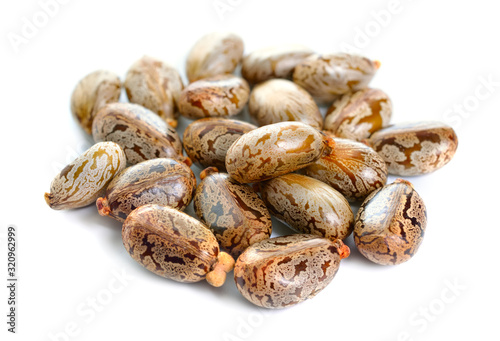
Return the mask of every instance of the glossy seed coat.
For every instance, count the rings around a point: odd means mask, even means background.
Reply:
[[[231,146],[226,155],[226,168],[231,177],[241,183],[259,182],[301,169],[314,162],[321,157],[329,154],[334,146],[334,141],[318,130],[306,124],[298,122],[282,122],[261,127],[243,135]]]
[[[354,215],[348,202],[339,192],[328,185],[320,181],[307,176],[291,173],[260,183],[261,195],[264,202],[271,214],[299,233],[312,234],[333,240],[338,239],[344,239],[351,234],[353,227]]]
[[[330,154],[319,159],[314,163],[305,168],[306,174],[309,176],[322,181],[331,186],[345,196],[347,200],[352,201],[362,200],[373,191],[385,185],[387,180],[387,167],[383,158],[371,148],[363,143],[341,138],[334,138],[335,143],[335,147]]]
[[[105,197],[98,199],[96,203],[98,210],[101,215],[111,217],[119,221],[123,222],[134,209],[143,205],[150,204],[158,204],[184,210],[191,201],[196,185],[196,177],[188,166],[173,159],[154,159],[139,163],[133,166],[127,168],[115,176],[107,188]]]
[[[252,117],[260,126],[287,121],[298,121],[308,124],[317,129],[322,129],[323,123],[323,118],[317,105],[311,95],[301,87],[290,81],[282,79],[272,79],[256,85],[251,93],[249,104],[249,112]]]
[[[270,237],[272,229],[271,217],[265,205],[256,192],[248,185],[238,183],[226,173],[218,173],[215,168],[208,168],[201,174],[202,180],[198,186],[193,201],[197,217],[210,228],[215,235],[222,249],[226,251],[236,259],[247,247]]]
[[[241,121],[223,118],[206,118],[194,121],[188,125],[185,129],[183,137],[183,145],[185,150],[191,161],[199,167],[204,168],[212,166],[225,171],[225,160],[227,151],[236,140],[244,134],[258,128],[255,125]]]
[[[180,94],[184,87],[181,77],[176,69],[162,61],[149,56],[144,56],[133,64],[128,71],[125,79],[124,84],[129,101],[140,105],[156,113],[166,121],[170,126],[177,127],[177,112],[176,108]]]
[[[209,280],[211,273],[225,277],[225,273],[231,270],[235,261],[228,255],[220,251],[216,238],[208,228],[196,219],[176,209],[170,207],[157,205],[144,205],[131,212],[123,224],[122,237],[124,247],[134,260],[152,272],[160,276],[180,282],[197,282],[205,279]]]
[[[398,178],[395,182],[375,191],[367,197],[361,206],[355,219],[354,236],[354,241],[361,254],[371,261],[383,265],[393,265],[402,263],[409,260],[417,251],[423,239],[427,221],[426,209],[423,200],[408,181]]]
[[[104,70],[98,70],[88,75],[79,81],[72,94],[71,99],[71,112],[79,124],[88,134],[92,134],[92,123],[100,108],[109,103],[113,103],[118,101],[121,93],[121,82],[118,76],[111,72]]]
[[[313,297],[327,286],[332,280],[337,272],[341,259],[348,257],[350,249],[340,240],[332,241],[328,239],[312,235],[299,234],[268,239],[252,245],[238,258],[234,270],[234,276],[236,285],[241,294],[249,301],[261,307],[274,309],[289,307]]]
[[[357,91],[367,87],[379,67],[379,63],[360,56],[343,53],[338,54],[318,55],[311,56],[295,67],[293,78],[294,82],[301,86],[306,90],[317,100],[324,103],[330,103],[340,95],[353,91]]]
[[[349,93],[344,95],[334,102],[328,110],[325,119],[324,129],[333,132],[336,136],[359,141],[369,137],[372,133],[389,125],[392,114],[392,103],[389,98],[382,90],[367,88],[353,93]]]
[[[378,131],[373,134],[368,141],[369,145],[380,154],[387,164],[388,172],[395,175],[408,176],[419,175],[432,172],[446,165],[453,157],[456,151],[458,144],[458,139],[453,128],[443,123],[435,121],[425,121],[421,122],[407,123],[396,124]]]
[[[220,75],[196,81],[188,85],[182,92],[179,99],[179,109],[181,114],[190,119],[197,119],[209,117],[224,117],[233,116],[239,113],[244,107],[248,101],[250,90],[247,82],[242,78],[230,75]]]
[[[94,203],[104,192],[107,186],[115,175],[125,168],[126,164],[126,158],[124,153],[118,144],[111,142],[103,142],[95,144],[63,169],[53,180],[50,187],[50,193],[45,193],[45,199],[47,203],[51,208],[56,210],[77,208],[87,206]]]
[[[252,52],[243,58],[241,71],[242,75],[249,83],[256,84],[270,79],[279,78],[291,79],[295,66],[300,63],[305,59],[313,54],[312,50],[302,45],[294,44],[281,45],[263,48]]]
[[[186,163],[190,166],[190,161],[182,153],[182,144],[179,136],[174,128],[168,125],[157,115],[151,111],[139,105],[127,103],[116,103],[107,105],[101,109],[94,121],[93,128],[93,137],[96,142],[105,141],[112,141],[118,143],[123,149],[127,157],[128,163],[135,164],[147,160],[157,158],[172,158]]]
[[[243,54],[244,46],[242,39],[238,36],[232,33],[215,32],[206,35],[199,39],[192,48],[188,55],[186,65],[186,73],[190,82],[205,78],[222,74],[229,74],[233,72],[241,60]]]

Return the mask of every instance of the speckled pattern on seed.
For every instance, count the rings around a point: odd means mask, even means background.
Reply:
[[[182,162],[187,159],[182,153],[182,143],[175,129],[169,125],[153,112],[137,104],[123,103],[116,103],[107,105],[100,110],[94,121],[93,128],[93,137],[96,142],[105,141],[112,141],[118,143],[123,149],[127,157],[128,163],[135,164],[147,160],[157,158],[171,158],[176,159]]]
[[[317,105],[311,95],[302,88],[289,80],[279,79],[272,79],[259,84],[255,86],[251,93],[248,107],[250,115],[255,119],[260,126],[287,121],[298,121],[308,124],[317,129],[321,129],[323,125],[323,118]]]
[[[255,125],[242,121],[223,118],[206,118],[194,121],[187,126],[184,132],[183,139],[183,145],[186,152],[193,163],[202,168],[213,166],[222,171],[225,170],[225,160],[227,151],[236,140],[244,134],[257,128]]]
[[[355,55],[343,53],[338,54],[312,55],[294,68],[293,81],[305,89],[317,100],[324,103],[330,103],[339,96],[348,92],[360,90],[367,87],[374,75],[377,69],[377,64],[369,59]]]
[[[373,192],[365,200],[358,211],[355,221],[354,234],[354,241],[359,251],[368,259],[376,263],[384,265],[393,265],[402,263],[409,260],[417,251],[423,239],[427,221],[426,209],[422,199],[409,182],[398,178],[395,182]]]
[[[71,99],[71,112],[79,124],[88,134],[92,134],[92,123],[100,108],[109,103],[113,103],[118,101],[121,93],[121,82],[118,76],[110,71],[103,70],[99,70],[91,73],[79,81],[72,94]]]
[[[382,90],[368,88],[352,93],[346,94],[334,102],[328,110],[324,122],[324,129],[333,132],[336,136],[359,141],[368,137],[376,131],[384,127],[388,126],[392,115],[392,103],[389,98]]]
[[[197,188],[193,201],[197,217],[213,231],[222,248],[236,258],[250,245],[270,237],[272,229],[271,217],[265,205],[256,192],[248,185],[238,183],[226,173],[213,173],[204,178]]]
[[[363,143],[341,138],[334,138],[335,143],[335,147],[330,154],[319,159],[305,169],[307,175],[322,181],[336,189],[345,196],[347,200],[352,201],[362,200],[373,191],[385,185],[387,180],[387,167],[383,158],[371,148]]]
[[[260,183],[262,198],[272,215],[289,226],[294,230],[300,233],[313,234],[333,240],[338,239],[344,239],[350,235],[352,231],[354,218],[352,210],[348,202],[339,192],[328,185],[320,181],[307,176],[291,173]]]
[[[389,173],[394,175],[407,176],[419,175],[432,172],[446,165],[453,157],[456,151],[458,144],[458,140],[453,128],[443,123],[436,121],[421,121],[423,122],[404,123],[396,124],[378,131],[371,136],[368,142],[382,157],[386,161]]]
[[[174,127],[177,127],[177,114],[176,107],[180,94],[184,87],[181,77],[176,69],[162,61],[148,56],[144,56],[133,64],[128,71],[125,79],[124,84],[129,101],[143,106],[156,113],[168,123]]]
[[[130,213],[136,208],[146,204],[158,204],[184,210],[191,201],[196,185],[196,177],[188,166],[175,160],[161,158],[142,162],[127,168],[121,172],[111,181],[106,190],[106,197],[97,199],[97,206],[101,214],[107,215],[119,221],[123,222]]]
[[[190,119],[198,119],[208,117],[222,117],[233,116],[239,113],[244,107],[248,101],[250,90],[249,86],[246,81],[242,78],[230,75],[218,75],[191,83],[182,91],[179,101],[179,109],[181,114]]]
[[[53,209],[69,209],[83,207],[94,203],[98,197],[103,194],[107,186],[115,175],[125,168],[126,164],[126,158],[124,153],[118,144],[111,142],[96,143],[80,156],[64,168],[53,180],[50,187],[50,193],[45,193],[45,199],[48,205]]]
[[[131,212],[123,224],[122,237],[124,247],[134,260],[152,272],[160,276],[181,282],[197,282],[203,280],[216,263],[219,252],[219,248],[216,238],[209,229],[196,219],[176,209],[170,207],[157,205],[144,205]]]
[[[344,246],[341,240],[333,241],[312,235],[299,234],[268,239],[252,245],[238,258],[234,270],[234,276],[236,285],[241,294],[249,301],[261,307],[270,308],[283,308],[292,306],[314,296],[326,287],[332,280],[337,272],[341,258],[339,254]]]
[[[259,49],[252,52],[243,58],[241,72],[243,77],[250,83],[255,84],[274,78],[282,78],[291,79],[295,66],[314,53],[310,48],[297,44],[286,44]]]
[[[306,124],[298,122],[282,122],[258,128],[243,135],[231,146],[226,155],[226,168],[231,177],[242,183],[246,183],[262,181],[300,169],[314,162],[322,156],[330,153],[329,141],[325,134]]]
[[[222,32],[214,32],[206,35],[199,39],[192,48],[188,55],[186,63],[186,73],[190,82],[209,77],[221,74],[228,74],[233,72],[238,64],[242,59],[244,47],[243,40],[238,36],[232,33]]]

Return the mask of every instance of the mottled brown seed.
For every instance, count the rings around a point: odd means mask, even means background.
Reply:
[[[216,168],[210,168],[202,172],[202,181],[198,186],[193,201],[197,217],[210,228],[215,235],[222,249],[226,251],[236,259],[247,247],[270,237],[272,230],[271,217],[265,205],[256,192],[248,185],[238,183],[226,173],[217,173]]]
[[[193,82],[186,87],[182,92],[179,99],[179,109],[181,114],[190,119],[198,119],[208,117],[226,117],[238,114],[244,107],[248,101],[250,89],[246,81],[242,78],[230,75],[219,75]]]
[[[179,136],[174,128],[168,125],[157,115],[151,111],[139,105],[127,103],[116,103],[107,105],[100,110],[94,121],[93,128],[93,137],[96,142],[105,141],[111,141],[115,142],[121,146],[126,154],[128,163],[135,164],[147,160],[157,158],[172,158],[187,163],[189,166],[191,161],[182,154],[182,144]]]
[[[199,39],[192,48],[188,55],[186,65],[186,73],[190,82],[209,77],[222,74],[229,74],[233,72],[238,64],[241,60],[243,54],[244,46],[242,39],[238,36],[232,33],[215,32],[206,35]]]
[[[328,239],[312,235],[299,234],[268,239],[252,245],[238,258],[234,270],[234,277],[237,288],[244,297],[251,302],[261,307],[274,309],[289,307],[313,297],[322,290],[331,282],[338,270],[340,260],[349,256],[349,248],[340,240],[332,241]]]
[[[426,210],[423,200],[408,181],[398,178],[395,182],[373,192],[365,199],[358,212],[355,220],[354,235],[354,241],[361,254],[371,261],[383,265],[393,265],[402,263],[409,260],[417,251],[423,239],[427,221]]]
[[[227,150],[240,136],[258,127],[246,122],[236,120],[221,118],[207,118],[194,121],[188,125],[185,129],[183,137],[183,145],[186,152],[193,163],[202,168],[213,166],[221,170],[225,170],[225,161]]]
[[[334,141],[318,130],[306,124],[299,122],[282,122],[261,127],[243,135],[231,146],[226,155],[226,168],[231,177],[241,183],[247,183],[263,181],[275,177],[303,168],[314,162],[321,157],[329,154],[334,146]]]
[[[113,178],[106,190],[106,194],[104,198],[99,198],[96,203],[98,210],[101,215],[111,217],[119,221],[123,222],[126,218],[135,208],[148,204],[158,204],[184,210],[191,201],[196,185],[196,177],[188,166],[173,159],[163,159],[159,158],[142,162],[125,169]]]
[[[287,121],[298,121],[308,124],[317,129],[322,129],[323,123],[323,118],[317,105],[311,95],[301,87],[290,81],[282,79],[272,79],[255,86],[251,93],[249,104],[249,113],[256,121],[260,126]]]
[[[367,87],[369,83],[375,74],[380,64],[360,56],[343,53],[338,54],[318,55],[311,56],[295,67],[293,78],[294,82],[301,86],[306,90],[317,100],[323,103],[330,103],[340,95],[353,91],[357,91]]]
[[[380,154],[387,164],[388,172],[395,175],[406,176],[419,175],[432,172],[446,165],[453,157],[456,151],[458,144],[458,140],[453,128],[441,122],[433,121],[425,121],[421,122],[405,123],[396,124],[378,131],[373,134],[368,141],[369,145]]]
[[[262,199],[272,215],[299,233],[312,234],[333,240],[338,239],[344,239],[352,233],[354,216],[348,201],[336,190],[321,181],[302,175],[291,173],[260,183]]]
[[[104,105],[118,101],[121,93],[121,82],[118,76],[111,72],[103,70],[98,70],[88,75],[79,81],[72,94],[71,99],[71,112],[79,124],[88,134],[92,134],[92,126],[93,120],[97,113]]]
[[[125,168],[126,164],[126,158],[124,153],[118,144],[111,142],[102,142],[95,144],[63,169],[53,180],[50,187],[50,193],[45,193],[45,200],[50,207],[57,210],[78,208],[93,204],[99,196],[103,194],[107,186],[115,175]]]
[[[383,158],[371,148],[363,143],[341,138],[334,138],[335,143],[335,147],[330,154],[321,158],[314,163],[304,169],[307,175],[322,181],[336,189],[350,201],[362,200],[373,191],[385,185],[387,180],[387,167]]]
[[[243,77],[249,82],[253,84],[259,83],[274,78],[282,78],[291,79],[295,66],[303,61],[308,57],[313,54],[313,51],[307,47],[296,44],[289,44],[264,48],[254,51],[243,58],[241,72]]]
[[[123,224],[122,237],[124,246],[134,260],[152,272],[160,276],[180,282],[197,282],[205,279],[214,286],[221,286],[225,279],[226,272],[230,272],[234,264],[232,257],[223,252],[219,252],[219,248],[216,238],[208,228],[196,219],[176,209],[170,207],[157,205],[144,205],[131,212]]]
[[[157,114],[173,127],[177,127],[177,112],[176,108],[180,94],[184,87],[182,80],[177,70],[163,61],[148,56],[144,56],[133,64],[128,71],[124,83],[125,89],[130,102],[141,105]]]
[[[361,140],[367,138],[373,133],[378,130],[389,125],[392,114],[392,103],[389,98],[382,90],[368,88],[355,92],[346,94],[334,102],[328,110],[325,119],[324,129],[332,132],[339,137],[360,141]]]

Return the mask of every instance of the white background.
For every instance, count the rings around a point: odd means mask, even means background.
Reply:
[[[54,11],[45,23],[39,1],[4,1],[0,6],[1,39],[0,88],[1,145],[0,264],[0,339],[39,340],[175,340],[184,339],[217,340],[327,340],[498,340],[499,297],[498,262],[499,239],[497,163],[500,96],[499,12],[490,0],[462,1],[402,0],[398,1],[320,1],[220,0],[229,7],[221,14],[214,6],[215,1],[93,1],[71,0]],[[72,211],[52,211],[42,199],[57,171],[92,144],[74,121],[69,110],[70,94],[79,79],[97,69],[109,69],[123,77],[131,64],[146,53],[176,65],[185,77],[184,60],[191,46],[203,34],[218,30],[234,31],[244,39],[246,52],[278,43],[302,43],[319,52],[336,52],[348,44],[358,48],[360,53],[383,63],[371,85],[387,91],[394,104],[393,122],[433,119],[445,121],[456,129],[459,139],[458,153],[448,165],[433,174],[409,178],[428,206],[428,225],[423,244],[414,258],[400,266],[384,267],[367,262],[348,239],[353,254],[343,262],[334,281],[315,298],[285,310],[261,310],[240,296],[231,278],[219,290],[204,283],[181,284],[158,277],[137,265],[122,247],[119,222],[99,216],[94,206]],[[7,333],[6,230],[9,223],[18,229],[18,334]],[[27,21],[41,26],[17,46],[10,41],[14,35],[21,37]],[[276,224],[274,235],[289,233],[285,226]],[[481,84],[490,78],[490,88]],[[189,122],[181,120],[180,131]],[[95,298],[97,307],[89,305]]]

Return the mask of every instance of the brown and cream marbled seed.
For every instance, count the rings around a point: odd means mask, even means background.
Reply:
[[[276,46],[268,47],[256,50],[252,52],[243,58],[241,72],[243,77],[250,83],[254,84],[275,78],[280,78],[291,79],[295,66],[300,63],[305,59],[313,54],[313,51],[307,47],[297,44],[286,44]]]
[[[340,95],[353,91],[357,91],[367,87],[369,83],[374,76],[380,64],[361,56],[344,53],[337,54],[317,55],[311,56],[294,68],[293,81],[306,90],[317,100],[324,103],[330,103]]]
[[[192,283],[206,279],[213,285],[212,278],[214,274],[221,277],[222,283],[218,281],[215,286],[221,286],[225,278],[225,273],[230,271],[234,264],[233,258],[223,252],[219,252],[219,246],[213,233],[204,225],[194,218],[174,208],[152,204],[142,206],[131,212],[123,224],[122,233],[122,238],[124,246],[133,259],[150,271],[160,276],[180,282]]]
[[[108,216],[117,220],[123,222],[134,209],[143,205],[150,204],[157,204],[172,207],[183,211],[191,201],[194,192],[196,188],[196,178],[189,166],[172,159],[160,158],[144,161],[125,169],[113,178],[106,190],[106,194],[104,198],[99,198],[96,203],[99,213],[104,216]]]
[[[282,122],[261,127],[245,134],[235,141],[226,154],[226,168],[231,177],[241,183],[249,183],[262,181],[301,169],[314,162],[321,157],[329,154],[334,146],[333,140],[318,130],[306,124],[299,122]]]
[[[287,121],[298,121],[308,124],[317,129],[322,129],[323,123],[323,118],[317,105],[311,95],[298,85],[288,80],[280,79],[271,79],[255,86],[251,93],[249,101],[249,113],[257,122],[260,126]]]
[[[239,183],[225,173],[218,173],[216,168],[210,167],[201,173],[202,181],[198,186],[193,200],[195,211],[199,219],[209,227],[215,235],[222,249],[226,251],[236,259],[247,247],[270,237],[272,230],[271,218],[266,206],[255,191],[248,185]]]
[[[354,217],[352,210],[348,202],[339,192],[323,182],[307,176],[291,173],[260,183],[262,199],[272,214],[277,218],[299,233],[312,234],[333,240],[346,238],[352,233]]]
[[[351,93],[346,94],[334,102],[328,110],[324,122],[324,129],[333,132],[336,136],[359,141],[369,137],[372,133],[389,125],[392,114],[392,103],[389,97],[382,91],[377,89],[368,88]]]
[[[243,55],[244,46],[243,41],[240,37],[233,33],[221,32],[214,32],[206,35],[199,39],[192,48],[188,55],[186,63],[186,73],[190,82],[205,78],[222,74],[229,74],[233,72],[241,60]]]
[[[157,158],[172,158],[191,165],[190,160],[183,155],[182,148],[182,143],[175,129],[169,125],[157,115],[148,109],[136,104],[124,103],[115,103],[107,105],[100,110],[93,123],[93,137],[96,142],[105,141],[110,141],[115,142],[122,147],[126,155],[129,164],[135,164],[147,160]]]
[[[252,303],[261,307],[274,309],[289,307],[313,297],[327,286],[333,279],[337,272],[341,259],[349,257],[349,248],[340,240],[331,240],[312,235],[300,234],[267,239],[251,246],[238,258],[234,270],[234,277],[237,288],[244,297]]]
[[[456,151],[458,144],[457,136],[453,128],[441,122],[435,121],[421,121],[423,122],[404,123],[396,124],[376,132],[369,138],[368,142],[382,157],[386,161],[389,173],[394,175],[407,176],[419,175],[433,172],[447,164],[453,157]]]
[[[45,193],[45,200],[50,207],[57,210],[78,208],[93,204],[99,196],[103,194],[107,186],[115,175],[125,168],[127,161],[124,153],[118,144],[111,142],[103,142],[95,144],[63,169],[53,180],[50,187],[50,193]]]
[[[206,118],[193,121],[185,128],[183,138],[183,145],[186,152],[192,162],[201,168],[214,166],[220,170],[225,170],[225,160],[227,151],[236,140],[244,134],[258,128],[255,125],[242,121],[223,118]]]
[[[182,115],[190,119],[197,119],[209,117],[226,117],[238,114],[244,107],[248,101],[250,90],[247,82],[242,78],[230,75],[219,75],[196,81],[188,85],[182,92],[179,99],[179,110]]]
[[[79,124],[88,134],[92,134],[92,126],[93,120],[100,108],[109,103],[118,102],[121,92],[121,82],[118,76],[111,72],[104,70],[99,70],[89,74],[79,81],[72,94],[71,99],[71,112]]]
[[[180,94],[184,87],[181,77],[176,69],[162,61],[149,56],[144,56],[133,64],[128,71],[124,83],[125,89],[130,102],[138,104],[156,113],[161,117],[169,124],[175,128],[177,125],[177,112],[176,108]]]
[[[345,196],[347,200],[352,201],[362,200],[373,191],[385,185],[387,180],[387,167],[385,161],[378,153],[368,146],[360,142],[353,141],[348,139],[334,138],[335,143],[335,147],[330,154],[319,159],[314,163],[305,168],[306,175],[322,181],[331,186]]]
[[[395,182],[373,192],[365,199],[356,216],[354,230],[354,241],[361,254],[371,261],[383,265],[394,265],[408,261],[417,251],[423,239],[427,221],[426,208],[423,200],[408,181],[398,178]]]

